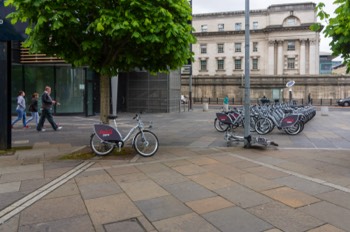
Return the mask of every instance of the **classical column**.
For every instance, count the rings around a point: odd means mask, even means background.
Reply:
[[[283,73],[283,67],[284,63],[283,54],[283,42],[284,41],[280,40],[278,42],[278,49],[277,53],[278,51],[277,60],[277,75],[282,75]]]
[[[316,46],[315,48],[316,44],[316,41],[314,40],[309,40],[309,47],[310,45],[309,54],[309,74],[314,74],[318,73],[316,71]]]
[[[305,45],[306,41],[304,40],[300,40],[300,59],[299,63],[300,71],[300,75],[305,75],[306,73],[306,47]]]
[[[268,67],[267,74],[272,75],[276,74],[274,73],[275,67],[275,53],[274,51],[275,41],[271,41],[273,40],[269,41],[268,42]]]

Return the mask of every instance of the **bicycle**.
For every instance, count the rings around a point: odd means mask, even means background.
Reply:
[[[128,133],[124,138],[118,129],[116,120],[117,116],[108,115],[108,119],[114,120],[114,127],[108,125],[102,124],[94,124],[93,128],[94,132],[91,134],[90,145],[95,154],[102,156],[109,154],[116,147],[118,147],[118,151],[120,152],[125,143],[130,139],[133,134],[135,135],[132,140],[132,146],[136,151],[136,152],[142,156],[147,157],[153,156],[157,151],[159,147],[159,142],[157,136],[153,132],[144,129],[144,125],[139,114],[137,114],[132,118],[137,120],[137,125],[130,129]],[[151,128],[152,124],[148,127]],[[135,134],[135,133],[138,129],[138,132]]]

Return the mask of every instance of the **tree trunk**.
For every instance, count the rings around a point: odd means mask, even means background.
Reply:
[[[100,119],[102,123],[107,124],[109,123],[108,118],[107,118],[110,113],[110,77],[105,75],[100,75]]]

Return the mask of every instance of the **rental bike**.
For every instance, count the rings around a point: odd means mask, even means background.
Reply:
[[[147,157],[153,156],[157,151],[159,147],[159,142],[157,136],[152,132],[150,130],[144,129],[144,125],[139,114],[136,114],[133,119],[136,119],[137,123],[133,128],[131,128],[127,135],[124,138],[118,129],[116,121],[117,116],[108,116],[108,119],[114,120],[114,127],[104,124],[94,124],[93,128],[94,132],[91,134],[90,145],[95,154],[103,156],[109,154],[117,146],[119,152],[126,142],[130,139],[133,134],[135,134],[132,140],[132,145],[136,152],[142,156]],[[152,124],[148,127],[151,128]]]

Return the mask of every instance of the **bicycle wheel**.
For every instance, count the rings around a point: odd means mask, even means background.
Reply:
[[[159,147],[159,143],[158,139],[154,133],[150,131],[147,130],[143,130],[143,134],[141,131],[136,134],[134,138],[133,145],[134,148],[137,152],[139,154],[142,156],[147,157],[153,156],[157,151]]]
[[[90,145],[92,149],[96,155],[101,155],[101,156],[109,154],[113,149],[114,148],[113,144],[102,141],[98,136],[97,137],[95,133],[91,135],[90,144]]]
[[[262,118],[257,121],[255,125],[255,129],[257,133],[263,135],[269,133],[271,130],[271,125],[268,119],[264,118]]]
[[[285,128],[284,129],[285,132],[290,135],[296,135],[300,133],[303,129],[303,125],[302,122],[298,122],[293,125],[293,126]]]
[[[229,127],[229,125],[227,124],[225,124],[221,122],[216,118],[215,118],[214,122],[214,126],[217,131],[222,132],[226,131]]]

